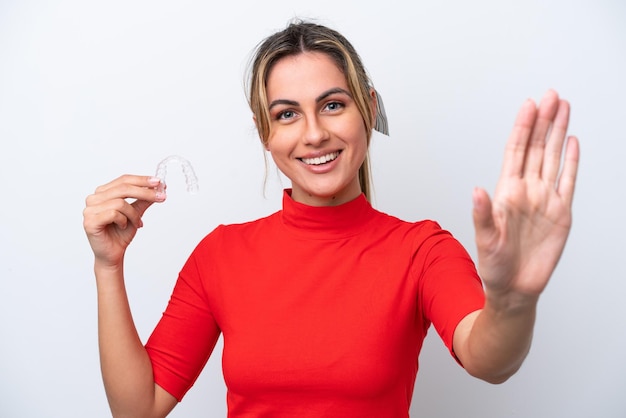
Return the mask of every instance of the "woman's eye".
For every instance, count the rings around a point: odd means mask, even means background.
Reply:
[[[335,111],[341,109],[343,106],[343,104],[339,102],[331,102],[326,105],[326,108],[331,111]]]
[[[292,118],[295,116],[295,112],[288,110],[280,112],[277,116],[276,119],[281,120],[287,120]]]

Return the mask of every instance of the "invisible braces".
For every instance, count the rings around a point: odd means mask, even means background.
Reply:
[[[188,160],[180,156],[172,155],[162,160],[157,166],[156,177],[162,180],[157,190],[163,192],[165,189],[165,182],[167,171],[167,165],[173,161],[179,163],[182,168],[187,187],[187,192],[193,194],[198,193],[199,189],[198,180],[193,168]]]

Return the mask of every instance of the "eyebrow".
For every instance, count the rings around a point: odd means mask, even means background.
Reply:
[[[352,98],[352,95],[346,90],[342,88],[336,87],[328,90],[319,95],[315,100],[317,104],[318,103],[325,99],[329,96],[333,94],[344,94]],[[298,106],[300,104],[296,101],[284,99],[278,99],[271,102],[268,109],[270,110],[274,107],[278,105]]]

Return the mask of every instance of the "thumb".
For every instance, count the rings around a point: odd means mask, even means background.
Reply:
[[[133,205],[137,211],[140,217],[145,213],[145,212],[154,202],[142,200],[138,200],[134,202],[133,202],[132,206]]]
[[[487,192],[481,188],[475,188],[472,195],[473,201],[473,218],[477,244],[480,249],[481,244],[488,242],[495,232],[495,224],[492,212],[492,202]]]

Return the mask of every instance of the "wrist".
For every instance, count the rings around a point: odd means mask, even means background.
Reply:
[[[526,294],[522,292],[508,291],[495,291],[487,288],[485,293],[486,293],[485,307],[497,313],[504,314],[523,314],[535,311],[538,303],[539,295],[531,294]]]
[[[104,285],[105,286],[124,284],[123,263],[113,264],[109,263],[96,259],[94,263],[94,272],[96,280],[97,285],[99,288]]]

